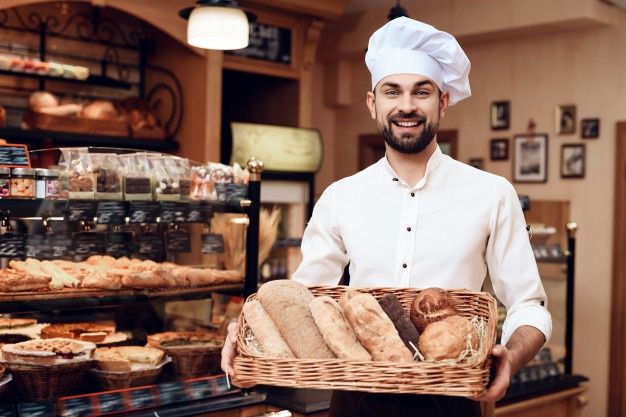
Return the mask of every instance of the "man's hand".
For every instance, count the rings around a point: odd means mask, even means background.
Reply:
[[[491,402],[495,402],[501,399],[505,394],[510,382],[511,374],[511,365],[509,361],[509,353],[507,347],[500,345],[495,345],[492,351],[493,358],[495,362],[496,375],[488,388],[476,397],[474,399],[478,401]]]
[[[235,322],[233,322],[228,325],[228,332],[221,354],[221,367],[224,372],[230,376],[234,378],[234,373],[233,364],[236,351],[236,345],[238,329],[238,324]]]

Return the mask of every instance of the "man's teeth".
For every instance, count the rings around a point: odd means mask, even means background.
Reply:
[[[418,125],[418,123],[416,122],[396,122],[397,125],[404,127],[413,127]]]

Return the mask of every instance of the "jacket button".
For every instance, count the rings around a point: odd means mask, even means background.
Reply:
[[[402,266],[403,268],[407,268],[407,264],[405,263],[403,263]]]
[[[411,227],[407,227],[407,231],[410,232],[412,230]]]
[[[395,177],[391,180],[395,181],[399,181],[399,179]]]
[[[416,193],[412,192],[410,193],[411,197],[414,197],[416,195],[414,194]]]

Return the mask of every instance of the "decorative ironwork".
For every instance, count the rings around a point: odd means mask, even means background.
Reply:
[[[153,71],[166,75],[168,82],[159,82],[153,85],[144,98],[148,104],[162,115],[168,111],[163,107],[170,106],[168,118],[162,117],[163,126],[169,137],[174,137],[178,132],[182,123],[183,107],[183,97],[182,86],[179,80],[171,71],[165,68],[149,65],[146,67]]]
[[[102,65],[102,76],[107,76],[107,72],[108,64],[113,63],[117,70],[117,79],[124,81],[128,81],[130,77],[130,69],[128,65],[125,65],[121,62],[119,54],[118,49],[114,47],[108,47],[105,52],[101,65]]]

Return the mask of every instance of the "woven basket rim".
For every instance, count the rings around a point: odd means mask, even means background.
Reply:
[[[156,366],[151,368],[139,369],[128,371],[108,371],[95,368],[90,369],[89,371],[96,374],[103,375],[110,375],[119,376],[123,375],[138,376],[145,374],[149,374],[155,371],[159,372],[168,363],[172,362],[172,358],[168,355],[165,355],[162,361]]]
[[[30,371],[53,370],[63,371],[76,368],[78,369],[92,364],[93,359],[82,359],[80,360],[55,364],[35,364],[23,362],[0,360],[0,364],[4,366],[9,370],[13,372],[18,371]]]

